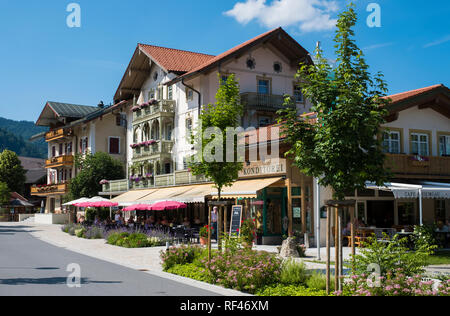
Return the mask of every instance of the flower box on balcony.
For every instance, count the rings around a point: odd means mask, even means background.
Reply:
[[[420,156],[419,155],[415,155],[410,157],[410,161],[412,166],[421,167],[426,167],[430,165],[430,163],[429,158]]]

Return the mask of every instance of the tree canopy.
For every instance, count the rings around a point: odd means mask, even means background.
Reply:
[[[193,142],[195,145],[196,155],[193,156],[189,164],[190,169],[194,175],[204,175],[215,183],[220,198],[223,187],[229,186],[238,179],[238,173],[243,167],[243,163],[238,160],[237,139],[233,136],[233,142],[227,146],[227,136],[226,129],[231,128],[236,129],[239,125],[239,119],[243,114],[243,107],[240,102],[240,89],[239,84],[236,80],[234,75],[230,75],[226,82],[222,82],[216,94],[216,103],[204,106],[200,116],[200,123],[196,130],[196,135],[193,136]],[[234,159],[226,159],[231,157]]]
[[[0,205],[4,205],[8,204],[11,194],[10,196],[10,191],[6,183],[2,182],[0,182]]]
[[[25,180],[26,182],[26,171],[22,166],[20,161],[16,153],[8,150],[4,150],[0,155],[0,182],[6,183],[11,192],[17,192],[23,195]]]
[[[384,155],[377,134],[381,124],[385,122],[384,118],[387,113],[385,109],[388,102],[383,98],[388,90],[380,72],[373,78],[368,71],[369,66],[365,62],[363,53],[355,44],[353,28],[357,20],[354,5],[350,4],[347,11],[340,14],[337,24],[336,35],[334,39],[338,66],[332,69],[319,46],[316,50],[316,61],[314,65],[302,64],[296,76],[305,97],[313,103],[314,116],[299,116],[289,97],[286,103],[287,109],[281,111],[279,123],[283,122],[286,139],[292,146],[287,155],[292,156],[296,165],[306,174],[320,179],[320,185],[333,187],[335,199],[344,199],[345,193],[364,188],[367,180],[381,184],[386,180],[388,175],[384,168]]]
[[[103,152],[98,152],[94,154],[89,153],[84,156],[76,156],[75,162],[75,166],[79,171],[76,177],[72,179],[69,185],[70,199],[78,199],[84,197],[90,198],[98,195],[98,194],[102,189],[100,182],[105,179],[112,180],[117,180],[125,178],[123,163],[113,158],[109,155]]]

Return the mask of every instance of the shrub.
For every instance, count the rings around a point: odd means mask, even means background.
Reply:
[[[287,285],[302,285],[306,283],[308,277],[306,267],[303,262],[297,262],[293,259],[285,261],[282,265],[280,279],[281,283]]]
[[[326,291],[321,290],[317,290],[303,287],[304,286],[284,285],[273,285],[271,286],[267,286],[256,292],[257,297],[258,296],[315,296],[327,296]]]
[[[381,275],[385,277],[389,271],[397,271],[398,268],[402,268],[403,273],[409,276],[423,273],[425,267],[427,262],[427,258],[433,253],[433,246],[421,245],[414,251],[410,251],[406,245],[407,241],[406,237],[402,239],[396,236],[389,242],[378,241],[375,237],[370,237],[365,244],[366,248],[361,249],[359,254],[355,256],[355,266],[353,274],[360,275],[367,272],[369,265],[375,264],[379,266]]]
[[[97,227],[93,226],[86,229],[86,231],[84,235],[84,238],[89,239],[103,239],[104,237],[104,232],[102,228]]]
[[[403,269],[399,268],[395,272],[388,272],[386,277],[380,277],[379,282],[380,282],[379,286],[372,284],[374,280],[366,275],[365,274],[352,276],[350,280],[345,284],[343,292],[336,293],[337,295],[346,296],[450,296],[450,279],[443,282],[434,289],[434,281],[423,281],[421,275],[409,276],[405,274]]]
[[[75,235],[79,238],[85,238],[86,229],[84,228],[79,228],[81,229],[76,229],[75,231]]]
[[[212,258],[209,270],[213,277],[214,283],[225,287],[247,292],[252,293],[265,286],[278,282],[280,278],[281,268],[281,261],[272,254],[244,249],[239,249],[234,255],[230,255],[230,253],[218,254]],[[206,268],[206,259],[203,263]]]
[[[202,254],[203,250],[201,247],[187,245],[183,245],[179,247],[172,247],[167,251],[161,251],[160,254],[164,271],[166,271],[176,265],[182,265],[189,264],[193,263],[194,259]]]
[[[321,290],[325,291],[326,289],[326,275],[323,274],[319,272],[313,272],[309,277],[306,283],[307,287],[316,290]],[[334,288],[334,282],[330,282],[330,288],[333,292]]]
[[[196,280],[204,282],[210,283],[213,281],[211,275],[207,269],[203,268],[201,268],[197,265],[193,263],[192,264],[180,265],[174,265],[174,266],[167,270],[167,272]]]

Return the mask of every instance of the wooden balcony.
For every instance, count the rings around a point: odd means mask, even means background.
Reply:
[[[394,173],[396,177],[405,178],[441,179],[450,179],[450,157],[435,157],[437,156],[426,157],[419,162],[415,155],[397,154],[387,154],[386,156],[385,167],[390,169]]]
[[[45,138],[47,143],[48,142],[54,141],[60,139],[61,139],[72,136],[72,130],[69,130],[61,128],[61,129],[54,130],[47,132]]]
[[[74,156],[70,155],[66,155],[62,156],[56,157],[46,160],[46,168],[48,169],[50,168],[67,167],[73,166],[74,162]]]
[[[175,142],[171,141],[164,140],[162,141],[158,141],[154,144],[149,146],[145,146],[138,148],[133,149],[133,160],[156,159],[163,156],[170,157]]]
[[[144,121],[150,120],[161,116],[166,117],[173,117],[175,114],[175,107],[176,101],[172,100],[160,100],[158,105],[150,105],[144,108],[133,113],[133,124],[138,124]]]
[[[205,183],[210,182],[203,176],[195,176],[187,170],[177,171],[174,174],[158,175],[151,179],[144,179],[138,182],[132,181],[126,180],[128,179],[123,180],[109,181],[109,183],[103,185],[101,195],[113,195],[130,190],[148,189],[165,187],[186,185],[195,184]]]
[[[257,110],[276,111],[280,110],[280,109],[284,108],[283,103],[284,105],[284,96],[280,95],[266,94],[262,94],[250,92],[241,94],[241,101],[244,107]]]
[[[60,184],[56,184],[40,186],[32,186],[31,189],[31,195],[34,196],[39,196],[43,197],[55,195],[63,195],[68,193],[68,184],[66,183],[62,183]]]

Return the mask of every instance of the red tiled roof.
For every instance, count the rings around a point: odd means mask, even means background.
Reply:
[[[438,85],[435,85],[428,87],[423,88],[409,91],[396,94],[385,97],[385,99],[391,99],[393,104],[402,101],[411,97],[417,96],[424,93],[428,92],[437,88],[444,87],[443,83]]]
[[[198,66],[205,63],[214,58],[214,56],[205,54],[186,51],[156,46],[143,44],[138,44],[139,48],[144,52],[150,56],[153,60],[166,70],[170,72],[186,73]]]
[[[243,48],[244,48],[265,37],[270,35],[275,32],[280,30],[282,28],[277,28],[262,34],[235,47],[215,57],[210,59],[204,63],[190,70],[189,72],[182,76],[183,77],[188,76],[197,72],[199,72],[219,61],[238,51]]]

